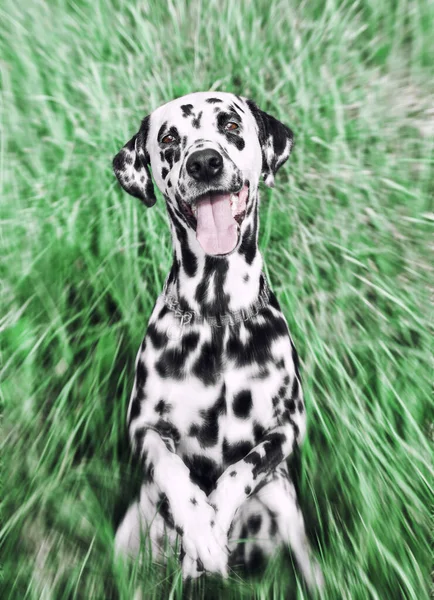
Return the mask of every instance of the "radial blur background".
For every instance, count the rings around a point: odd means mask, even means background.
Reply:
[[[423,600],[429,595],[432,477],[429,442],[434,438],[428,393],[432,371],[428,357],[428,287],[433,275],[427,248],[432,232],[434,105],[433,3],[428,0],[304,1],[173,0],[168,2],[123,0],[4,0],[0,8],[1,140],[0,153],[1,233],[1,303],[2,499],[1,532],[4,599],[181,598],[185,593],[177,564],[162,569],[148,563],[127,569],[112,560],[114,528],[138,486],[141,474],[130,456],[125,417],[134,375],[134,361],[152,306],[171,264],[171,244],[163,197],[149,210],[121,190],[111,170],[111,158],[138,128],[140,119],[162,103],[196,90],[223,90],[247,96],[295,130],[296,146],[291,159],[278,174],[274,190],[262,189],[260,243],[269,280],[280,301],[300,354],[309,421],[308,438],[303,446],[299,485],[308,533],[326,580],[324,599]],[[233,574],[226,586],[217,580],[201,580],[190,591],[193,598],[309,598],[289,559],[272,560],[263,579],[242,581]]]

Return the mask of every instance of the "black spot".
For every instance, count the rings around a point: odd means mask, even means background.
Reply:
[[[177,380],[181,380],[185,378],[185,369],[184,371],[185,357],[181,348],[170,348],[163,352],[155,364],[155,367],[161,378],[172,378]]]
[[[159,505],[158,509],[160,514],[168,525],[173,528],[175,526],[171,510],[169,504],[167,496],[162,492],[159,496]]]
[[[202,572],[204,571],[204,567],[202,562],[200,558],[197,558],[196,564],[196,568],[198,572]]]
[[[169,287],[172,284],[177,281],[179,273],[180,265],[180,261],[176,260],[175,255],[173,257],[173,261],[171,269],[169,273],[167,283]]]
[[[172,187],[172,183],[171,180],[168,180],[167,187],[170,188]]]
[[[299,395],[299,382],[297,376],[294,376],[293,385],[292,384],[291,394],[291,398],[294,399],[298,399]]]
[[[262,518],[260,514],[254,514],[249,517],[247,521],[247,524],[249,532],[254,535],[258,533],[260,529],[262,521]]]
[[[156,404],[155,409],[155,411],[162,416],[170,411],[172,407],[169,403],[167,403],[162,399]]]
[[[149,338],[154,348],[159,349],[163,348],[167,342],[167,338],[166,333],[160,333],[157,329],[154,323],[149,323],[146,336]]]
[[[218,440],[219,426],[218,427],[219,418],[221,415],[226,413],[225,388],[224,383],[218,399],[212,407],[208,409],[200,411],[200,415],[203,419],[203,425],[193,424],[190,428],[189,435],[197,438],[202,448],[212,447],[217,444]]]
[[[162,320],[169,312],[169,310],[167,306],[165,305],[164,304],[158,315],[158,320]]]
[[[164,180],[167,176],[169,172],[167,168],[163,167],[161,173],[162,179]]]
[[[297,406],[299,412],[302,413],[304,410],[304,406],[302,401],[300,400],[299,399]]]
[[[221,376],[223,353],[223,335],[222,328],[211,328],[211,340],[204,343],[201,349],[200,355],[193,366],[192,373],[206,385],[216,385]]]
[[[145,196],[150,200],[154,200],[154,202],[156,198],[155,195],[152,181],[149,179],[146,184],[145,192]]]
[[[266,430],[263,426],[256,422],[253,429],[255,442],[257,444],[262,441],[263,437],[265,436]]]
[[[295,413],[295,402],[292,398],[291,400],[285,400],[284,405],[285,403],[285,407],[291,414]]]
[[[212,104],[220,103],[224,102],[220,99],[213,97],[211,98],[206,99],[206,102]]]
[[[283,398],[286,394],[286,388],[285,386],[281,386],[278,391],[278,394],[280,398]]]
[[[245,490],[245,494],[248,495],[250,494],[252,490],[250,486],[246,486],[244,492]]]
[[[146,456],[142,455],[145,437],[148,430],[144,427],[141,427],[135,430],[134,437],[134,452],[137,458],[146,461]]]
[[[198,115],[192,119],[192,126],[197,129],[200,127],[200,124],[203,112],[201,110]]]
[[[130,415],[128,424],[129,424],[139,416],[141,411],[141,397],[136,391],[136,393],[132,401]]]
[[[248,282],[250,278],[249,274],[247,273],[245,274],[244,274],[243,278],[244,282]]]
[[[186,105],[181,105],[181,110],[184,117],[190,116],[192,113],[193,105],[191,104],[184,104]]]
[[[246,229],[242,237],[242,241],[238,250],[239,254],[244,255],[246,262],[250,265],[252,264],[256,254],[256,239],[255,233],[252,229],[250,223],[246,228]]]
[[[148,373],[148,371],[144,362],[142,358],[140,358],[137,365],[136,374],[136,379],[137,385],[143,387],[145,384],[147,379]]]
[[[230,472],[230,477],[234,477],[238,474],[237,473],[235,470]]]
[[[284,368],[285,366],[284,360],[282,359],[281,359],[275,364],[277,365],[275,365],[278,370],[279,368],[279,370]]]
[[[178,535],[183,536],[184,532],[183,528],[179,526],[176,526],[175,529],[178,534]]]
[[[277,520],[274,514],[270,514],[270,518],[271,520],[269,530],[269,535],[272,537],[276,536],[276,535],[278,531],[278,527]]]
[[[153,483],[154,479],[154,467],[153,463],[149,460],[147,456],[143,461],[144,472],[145,476],[145,480],[149,483]]]
[[[270,306],[271,306],[277,310],[277,311],[281,312],[280,306],[274,293],[270,290],[269,299]]]
[[[193,505],[197,505],[198,503],[196,499],[196,497],[195,499],[194,497],[190,499],[190,501]]]
[[[286,375],[283,381],[284,384],[287,385],[289,384],[290,380],[290,379],[289,375]]]
[[[174,148],[171,147],[171,148],[166,149],[164,152],[164,158],[166,162],[168,162],[170,168],[172,168],[174,160],[175,152]]]
[[[215,486],[218,478],[222,472],[222,468],[218,466],[215,461],[202,455],[195,454],[191,455],[187,455],[183,457],[184,462],[190,471],[190,480],[197,485],[208,495],[209,495]]]
[[[210,521],[210,526],[213,527],[215,526],[215,521],[213,520]]]
[[[253,405],[251,392],[248,390],[243,390],[237,394],[234,398],[232,407],[234,414],[239,418],[246,419],[250,414]]]
[[[232,465],[245,457],[253,448],[253,444],[249,441],[242,441],[231,444],[228,443],[226,438],[223,443],[223,460],[226,465]]]
[[[199,332],[192,331],[183,336],[181,341],[182,351],[186,355],[196,349],[200,336]]]

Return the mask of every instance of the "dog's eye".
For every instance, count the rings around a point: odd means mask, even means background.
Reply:
[[[225,126],[225,130],[228,131],[234,131],[238,129],[239,129],[239,125],[237,123],[233,122],[228,122]]]
[[[161,143],[165,144],[169,144],[175,142],[176,140],[176,138],[174,136],[170,135],[166,135],[161,139]]]

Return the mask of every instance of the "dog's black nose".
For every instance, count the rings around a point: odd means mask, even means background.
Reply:
[[[222,172],[223,166],[223,158],[215,149],[206,149],[204,150],[199,150],[192,153],[187,159],[186,168],[188,174],[197,181],[208,181],[216,177]]]

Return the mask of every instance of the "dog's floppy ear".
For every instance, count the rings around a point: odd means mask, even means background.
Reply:
[[[269,187],[274,187],[274,177],[277,171],[284,163],[288,159],[294,144],[294,139],[293,132],[285,125],[270,115],[263,111],[251,100],[246,101],[258,125],[258,136],[262,151],[262,173],[265,184]]]
[[[123,147],[113,160],[113,166],[114,172],[121,185],[129,194],[140,199],[148,207],[152,206],[157,202],[149,169],[150,158],[146,150],[146,144],[149,127],[149,115],[143,119],[140,129],[137,134],[132,137]]]

